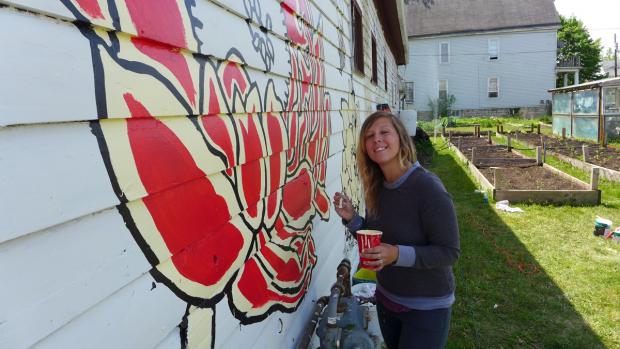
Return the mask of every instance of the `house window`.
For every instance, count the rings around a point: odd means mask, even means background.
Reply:
[[[443,42],[441,43],[440,44],[440,64],[447,64],[449,63],[450,49],[449,42]]]
[[[405,82],[405,103],[410,104],[414,104],[414,82]]]
[[[446,80],[439,80],[439,99],[447,99],[448,95],[448,81]]]
[[[354,69],[363,74],[364,72],[364,63],[363,40],[363,35],[362,14],[357,2],[354,0],[351,2],[352,6],[352,12],[351,19],[352,17],[353,57],[353,63]]]
[[[489,60],[497,60],[499,57],[499,40],[497,39],[489,39],[488,42],[488,48]]]
[[[372,71],[371,82],[375,84],[377,84],[378,80],[377,63],[377,54],[376,41],[374,37],[375,36],[371,36],[371,44],[372,56],[371,54],[372,60]]]
[[[388,89],[387,76],[387,66],[385,56],[384,59],[384,88],[387,92]]]
[[[488,97],[491,98],[497,98],[499,94],[499,79],[496,77],[489,77],[488,82]]]

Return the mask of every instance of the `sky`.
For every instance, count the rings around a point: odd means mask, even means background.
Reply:
[[[555,0],[555,5],[557,10],[560,15],[568,17],[573,15],[584,23],[593,39],[601,38],[601,43],[604,48],[602,52],[606,52],[608,47],[613,49],[614,43],[614,33],[616,33],[616,39],[620,48],[620,0]]]

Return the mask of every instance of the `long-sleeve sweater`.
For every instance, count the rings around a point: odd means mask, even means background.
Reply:
[[[458,258],[460,253],[459,233],[455,210],[450,196],[437,176],[420,167],[409,170],[403,182],[396,186],[384,185],[379,191],[377,215],[362,220],[352,231],[359,229],[375,229],[383,232],[382,242],[398,246],[402,253],[401,247],[412,246],[414,260],[413,265],[404,266],[400,263],[386,267],[377,273],[379,286],[393,295],[403,297],[444,297],[453,293],[455,288],[452,266]]]

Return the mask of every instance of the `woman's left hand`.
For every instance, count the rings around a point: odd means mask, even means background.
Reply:
[[[397,246],[384,243],[379,244],[381,245],[375,247],[369,248],[363,251],[360,256],[370,260],[364,263],[369,266],[374,270],[378,271],[396,262],[399,256],[399,250]]]

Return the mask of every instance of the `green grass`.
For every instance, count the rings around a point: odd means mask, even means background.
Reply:
[[[504,131],[506,132],[518,130],[523,131],[529,131],[531,123],[535,126],[539,123],[549,123],[549,116],[531,120],[518,117],[488,117],[486,118],[478,117],[472,118],[443,118],[437,121],[438,132],[441,132],[441,125],[447,125],[446,131],[462,131],[473,132],[474,128],[474,125],[480,125],[482,133],[488,130],[496,131],[496,125],[503,125]],[[422,120],[418,122],[418,126],[431,135],[435,127],[435,121],[424,121]],[[551,134],[552,132],[551,127],[541,127],[541,132],[545,134]]]
[[[440,176],[455,202],[460,226],[462,255],[455,268],[457,283],[457,300],[453,309],[453,321],[447,348],[620,348],[620,244],[593,236],[594,218],[598,215],[611,219],[617,227],[620,223],[620,185],[602,181],[603,205],[586,207],[518,204],[525,212],[519,214],[496,211],[492,204],[483,204],[481,194],[474,192],[477,186],[465,168],[447,148],[438,140],[431,170]],[[587,174],[548,157],[550,164],[584,180],[588,180]]]

